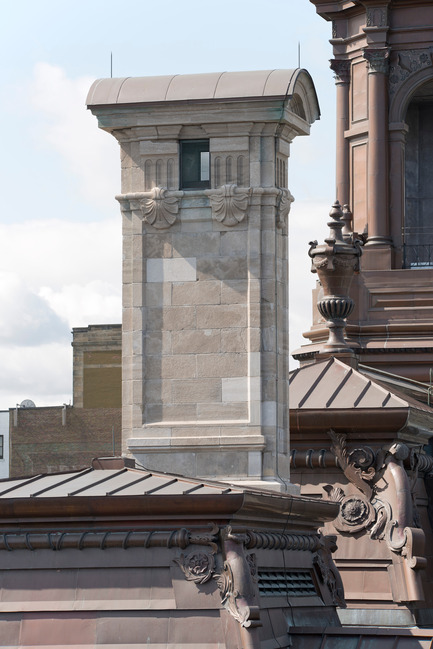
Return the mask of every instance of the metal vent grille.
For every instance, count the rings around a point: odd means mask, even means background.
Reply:
[[[291,597],[300,597],[317,596],[317,592],[310,571],[268,571],[258,570],[258,580],[259,592],[262,597],[278,596]]]

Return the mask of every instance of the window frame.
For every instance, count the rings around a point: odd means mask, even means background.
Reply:
[[[201,138],[199,139],[188,139],[179,141],[179,184],[181,190],[208,189],[211,187],[211,167],[210,144],[210,140],[205,138]],[[183,150],[189,145],[200,145],[200,143],[207,146],[201,151],[199,147],[196,153],[200,156],[198,166],[200,173],[202,169],[202,166],[200,158],[202,153],[208,153],[208,179],[204,180],[195,179],[191,180],[185,180],[185,176],[184,159],[187,152]]]

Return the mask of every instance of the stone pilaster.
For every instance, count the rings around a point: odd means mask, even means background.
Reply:
[[[345,135],[349,125],[349,98],[351,65],[350,60],[342,60],[334,59],[330,61],[330,65],[335,74],[337,100],[336,105],[336,196],[342,206],[351,202],[350,197],[350,152],[349,143]]]
[[[368,148],[368,194],[367,198],[368,232],[367,247],[389,246],[391,242],[389,232],[388,215],[389,211],[388,192],[388,120],[387,116],[388,100],[388,86],[389,48],[364,48],[363,54],[368,63],[369,68],[368,97],[369,119]]]

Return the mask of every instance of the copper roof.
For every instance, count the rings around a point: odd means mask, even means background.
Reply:
[[[300,80],[311,101],[311,107],[315,106],[311,122],[319,118],[320,112],[312,79],[306,70],[296,68],[294,69],[279,69],[259,71],[240,71],[176,75],[98,79],[91,85],[86,102],[88,106],[119,105],[184,101],[223,100],[254,98],[290,98],[295,91],[295,85]]]
[[[193,494],[202,495],[243,493],[243,488],[216,482],[203,481],[170,474],[156,472],[145,469],[126,467],[122,458],[107,458],[94,460],[91,467],[82,470],[63,473],[41,474],[27,478],[4,480],[0,481],[0,499],[7,498],[60,498],[80,496],[110,496],[173,495]]]
[[[329,409],[350,408],[355,410],[380,408],[393,409],[406,409],[411,406],[429,413],[433,415],[433,409],[422,403],[395,390],[391,390],[385,385],[372,379],[336,358],[331,358],[326,360],[299,368],[290,373],[290,407],[296,409]]]
[[[433,408],[395,389],[390,390],[390,386],[371,377],[333,357],[328,359],[303,366],[290,373],[289,384],[290,427],[292,432],[323,431],[332,428],[337,431],[369,433],[384,431],[396,433],[403,430],[412,434],[430,437],[433,424]]]

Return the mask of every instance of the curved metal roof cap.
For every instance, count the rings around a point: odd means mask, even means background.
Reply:
[[[288,98],[298,93],[305,105],[307,120],[311,123],[321,115],[313,82],[308,72],[301,69],[274,70],[237,72],[226,72],[148,77],[134,77],[101,79],[94,82],[89,91],[86,102],[88,106],[140,104],[145,103],[162,102],[237,99],[269,97]]]

